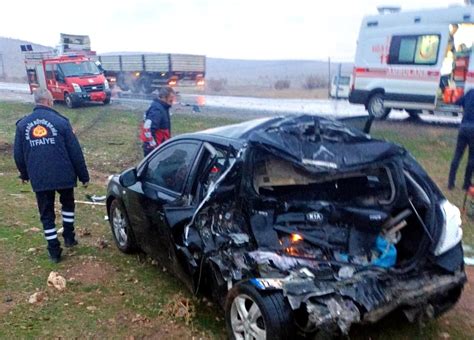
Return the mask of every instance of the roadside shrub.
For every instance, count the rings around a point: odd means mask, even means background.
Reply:
[[[316,75],[310,75],[305,78],[305,79],[303,83],[303,88],[309,90],[327,87],[327,80],[320,76]]]
[[[206,81],[208,87],[213,91],[218,92],[223,91],[227,84],[227,79],[225,78],[221,78],[217,79],[213,78],[211,78]]]
[[[287,89],[290,88],[290,81],[288,80],[277,80],[274,84],[274,88],[277,90]]]

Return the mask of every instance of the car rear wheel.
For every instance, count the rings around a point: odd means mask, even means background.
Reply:
[[[287,339],[292,336],[293,322],[291,308],[284,298],[281,292],[260,292],[251,285],[245,283],[234,286],[228,293],[225,308],[226,323],[229,337],[236,340],[245,339]]]
[[[386,119],[389,114],[391,110],[389,108],[385,108],[384,105],[384,98],[382,93],[374,93],[370,98],[368,102],[367,107],[369,115],[373,117],[378,120],[382,120]]]
[[[109,214],[110,218],[109,219],[114,240],[119,250],[125,253],[131,253],[135,251],[137,247],[132,230],[131,230],[129,222],[124,209],[121,203],[116,199],[114,199],[110,207]]]

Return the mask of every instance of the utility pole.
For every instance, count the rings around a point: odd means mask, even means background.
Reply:
[[[336,85],[336,91],[335,95],[336,99],[339,99],[339,95],[338,97],[339,91],[339,87],[341,76],[341,71],[342,65],[343,64],[339,63],[338,68],[337,80]]]
[[[331,59],[332,58],[328,57],[328,98],[330,98],[331,84]]]

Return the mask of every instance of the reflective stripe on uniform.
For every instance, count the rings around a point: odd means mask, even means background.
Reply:
[[[55,235],[49,236],[44,237],[47,239],[45,240],[49,240],[56,239],[57,238],[57,234],[53,234]]]
[[[48,229],[44,230],[44,233],[47,234],[55,233],[56,231],[56,229],[54,228],[50,229]]]
[[[67,222],[72,223],[74,222],[74,218],[67,218],[63,217],[63,222]]]
[[[72,212],[62,211],[62,215],[65,216],[74,217],[74,212]]]

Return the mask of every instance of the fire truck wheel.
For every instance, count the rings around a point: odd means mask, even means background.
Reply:
[[[73,100],[72,101],[72,97],[68,94],[65,94],[65,102],[67,107],[70,108],[74,108],[76,106]]]
[[[110,103],[111,99],[109,96],[108,98],[106,98],[103,102],[104,105],[106,105]]]
[[[385,108],[384,105],[384,97],[382,93],[374,93],[370,98],[368,102],[367,107],[369,115],[373,117],[378,120],[382,120],[386,119],[389,114],[391,110],[389,108]]]

